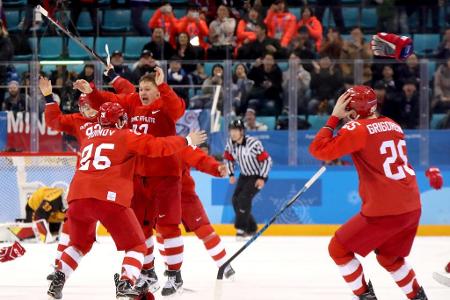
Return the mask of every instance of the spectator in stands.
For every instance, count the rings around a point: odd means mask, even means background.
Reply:
[[[236,38],[237,48],[243,45],[256,40],[256,25],[261,22],[259,12],[255,9],[251,7],[248,14],[243,17],[239,22],[237,26],[236,34]]]
[[[399,102],[394,95],[387,93],[385,84],[381,81],[377,81],[373,86],[375,92],[377,97],[377,112],[381,115],[386,116],[393,119],[393,120],[397,121],[401,111]]]
[[[183,68],[187,73],[191,73],[196,69],[196,65],[193,61],[203,60],[205,56],[203,47],[198,46],[194,46],[190,43],[188,34],[184,32],[180,32],[177,38],[177,45],[176,50],[177,56],[179,56],[182,60],[186,61],[190,61],[190,63],[183,63]]]
[[[201,46],[206,51],[209,45],[205,42],[205,38],[209,36],[209,31],[208,26],[204,19],[201,18],[197,5],[189,5],[187,9],[187,15],[180,19],[177,25],[178,32],[185,32],[189,35],[190,43],[194,46]]]
[[[442,41],[438,47],[435,53],[435,57],[439,59],[446,59],[450,57],[450,28],[445,30]]]
[[[344,21],[342,13],[342,5],[341,0],[317,0],[316,4],[317,6],[315,10],[316,12],[317,19],[323,24],[323,20],[322,20],[324,12],[327,6],[331,11],[337,28],[340,32],[344,32],[345,28]]]
[[[181,58],[178,56],[174,56],[170,58],[170,62],[168,71],[167,82],[173,89],[178,96],[185,100],[187,108],[189,105],[188,98],[189,100],[189,88],[187,87],[191,83],[185,71],[182,67],[181,62]],[[181,85],[185,87],[176,87]]]
[[[20,84],[16,81],[12,81],[8,83],[8,96],[3,103],[2,108],[2,110],[8,111],[19,112],[24,112],[26,108],[26,105],[28,96],[20,92],[19,85]]]
[[[12,60],[14,52],[14,48],[5,25],[1,19],[0,21],[0,62],[4,62]],[[7,64],[0,64],[0,85],[6,85],[7,73]],[[1,107],[5,92],[3,88],[0,88],[0,107]]]
[[[124,64],[124,60],[122,51],[116,50],[111,54],[111,63],[114,67],[114,69],[115,73],[124,78],[130,81],[133,81],[133,75],[131,71],[128,66]]]
[[[309,102],[308,111],[312,114],[324,114],[331,113],[332,109],[334,106],[337,95],[337,93],[343,84],[343,80],[340,69],[336,67],[329,57],[325,56],[325,57],[320,58],[319,62],[313,62],[314,70],[311,75],[311,90],[313,99]]]
[[[323,30],[321,22],[315,17],[313,11],[310,7],[306,6],[302,9],[301,16],[301,18],[297,24],[297,30],[302,27],[305,26],[308,30],[310,37],[315,41],[316,49],[321,49],[321,45],[323,37]]]
[[[395,70],[395,74],[396,80],[399,84],[401,87],[408,80],[414,79],[417,88],[420,82],[420,75],[419,60],[415,54],[412,54],[412,55],[408,57],[405,64],[401,64],[397,65],[397,69]]]
[[[69,30],[72,32],[77,32],[76,25],[83,8],[87,9],[89,13],[94,32],[97,32],[98,24],[98,18],[97,14],[98,0],[72,0],[71,3],[70,16],[71,22],[69,22]]]
[[[397,120],[402,128],[409,129],[416,129],[419,123],[419,111],[420,107],[418,94],[417,93],[416,81],[413,77],[412,79],[406,80],[404,82],[400,99],[400,105],[401,110]]]
[[[240,115],[242,111],[243,113],[247,106],[248,95],[252,88],[254,84],[253,80],[248,79],[247,75],[248,71],[246,66],[241,63],[235,66],[233,75],[232,76],[233,85],[232,88],[233,100],[233,104],[236,114],[236,115]]]
[[[260,58],[267,52],[273,54],[276,59],[285,58],[285,52],[281,46],[278,40],[271,38],[266,35],[266,28],[264,24],[258,24],[255,26],[256,40],[242,45],[238,50],[238,59],[255,59]]]
[[[174,55],[175,55],[175,51],[171,44],[164,39],[164,30],[160,27],[155,27],[152,33],[152,38],[150,42],[144,45],[143,50],[147,50],[153,53],[153,59],[160,60],[167,60]]]
[[[174,48],[176,47],[177,25],[178,20],[174,17],[172,6],[168,3],[158,8],[152,16],[148,23],[148,27],[152,30],[156,28],[162,28],[164,32],[164,40],[170,43]]]
[[[384,65],[382,71],[382,78],[378,81],[385,85],[386,91],[389,95],[390,93],[394,98],[398,93],[398,89],[399,85],[396,82],[394,78],[394,71],[392,66],[390,65]]]
[[[246,111],[244,119],[244,125],[246,130],[253,131],[265,131],[269,130],[267,125],[257,121],[256,118],[256,112],[253,108],[248,108]]]
[[[267,27],[267,34],[270,38],[274,38],[280,41],[281,47],[287,47],[290,42],[294,36],[296,31],[296,17],[291,13],[287,9],[286,4],[284,0],[276,0],[271,6],[267,12],[266,19],[265,17],[264,22]]]
[[[298,113],[304,114],[308,113],[307,109],[311,96],[310,84],[311,82],[311,75],[308,71],[303,68],[300,57],[295,53],[290,54],[289,62],[290,68],[296,68],[296,76],[293,81],[290,80],[291,76],[290,69],[283,72],[283,113],[287,114],[289,110],[289,89],[290,85],[295,83],[297,86],[297,97]]]
[[[327,34],[321,45],[321,47],[319,51],[319,55],[322,56],[327,56],[331,58],[329,59],[335,60],[340,58],[344,42],[343,41],[339,32],[335,28],[330,27],[328,30]]]
[[[132,73],[133,81],[134,84],[138,84],[140,78],[144,75],[148,73],[154,72],[154,67],[157,66],[157,63],[153,57],[153,56],[152,52],[146,49],[143,49],[140,56],[140,59],[134,64]]]
[[[235,40],[234,34],[236,26],[236,20],[230,16],[230,12],[228,8],[224,5],[219,5],[217,12],[217,18],[209,24],[209,39],[212,46],[207,50],[207,55],[208,59],[212,60],[217,59],[231,59],[233,51],[233,47],[235,44],[234,38]]]
[[[365,41],[364,36],[362,30],[358,27],[354,27],[351,32],[350,39],[345,41],[344,42],[341,53],[340,58],[344,60],[369,59],[373,56],[371,48],[369,43]],[[342,72],[344,76],[353,76],[354,64],[346,63],[342,63],[341,66]],[[364,63],[363,68],[363,82],[366,82],[372,79],[372,72],[369,63]]]
[[[248,74],[248,78],[254,81],[254,85],[249,96],[248,107],[256,110],[260,113],[266,115],[280,114],[282,107],[282,71],[276,63],[273,54],[267,52],[262,59],[257,59],[255,63]]]
[[[81,72],[79,73],[78,78],[79,79],[83,79],[89,82],[95,81],[94,80],[94,70],[95,72],[94,65],[92,64],[86,64]]]
[[[434,98],[432,102],[432,108],[435,113],[446,113],[450,108],[450,56],[443,65],[439,66],[435,73],[434,80]]]
[[[131,7],[131,24],[132,22],[134,28],[140,36],[148,36],[150,35],[150,31],[143,20],[142,19],[142,15],[145,8],[150,6],[150,0],[129,0],[130,5]]]
[[[207,78],[203,81],[202,88],[202,94],[197,96],[191,97],[190,100],[190,108],[211,108],[216,87],[219,85],[223,87],[224,77],[223,79],[224,69],[221,64],[215,64],[212,69],[211,76]],[[218,109],[222,111],[223,95],[222,88],[219,96]]]
[[[197,63],[196,65],[196,69],[190,74],[194,85],[202,85],[204,81],[208,78],[208,76],[205,71],[204,64],[202,63]]]
[[[61,96],[62,91],[65,84],[69,79],[69,73],[67,70],[67,66],[63,65],[56,65],[56,69],[51,71],[51,73],[49,77],[50,81],[54,84],[53,92]]]

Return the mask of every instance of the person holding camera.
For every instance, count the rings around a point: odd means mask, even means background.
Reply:
[[[155,12],[151,18],[148,23],[148,27],[152,30],[156,28],[162,28],[164,32],[164,40],[172,45],[173,49],[176,47],[177,25],[178,21],[174,15],[172,7],[168,2],[155,11]]]
[[[202,15],[201,17],[198,6],[194,4],[190,4],[187,9],[187,15],[181,18],[177,24],[177,28],[178,32],[185,32],[189,35],[190,43],[194,46],[200,46],[206,50],[209,46],[207,42],[205,42],[205,38],[207,38],[209,34],[208,26]]]

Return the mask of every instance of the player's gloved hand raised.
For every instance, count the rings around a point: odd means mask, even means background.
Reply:
[[[207,135],[205,131],[195,131],[197,132],[192,132],[187,136],[188,144],[194,146],[200,145],[200,144],[204,143],[207,139]]]
[[[425,174],[429,181],[431,187],[437,190],[442,188],[443,184],[443,178],[439,168],[433,167],[431,167],[426,170]]]
[[[413,52],[413,46],[411,38],[405,36],[401,36],[390,33],[386,33],[382,32],[372,36],[371,47],[374,54],[376,56],[392,57],[398,60],[406,60]]]

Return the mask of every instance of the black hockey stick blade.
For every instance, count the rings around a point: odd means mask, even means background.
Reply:
[[[317,179],[325,172],[326,169],[323,165],[305,184],[300,191],[289,200],[283,206],[256,234],[249,240],[232,256],[220,267],[217,276],[217,280],[222,280],[224,276],[224,272],[227,266],[248,247],[260,236],[267,230],[270,225],[274,223],[279,216],[288,208],[295,203],[298,198],[307,190],[308,190],[311,185],[314,184]]]
[[[75,42],[84,50],[90,55],[101,62],[106,66],[107,66],[107,61],[88,46],[77,36],[72,33],[62,25],[59,22],[48,15],[48,11],[43,8],[43,7],[39,5],[36,7],[39,12],[46,18],[55,26],[71,39]]]

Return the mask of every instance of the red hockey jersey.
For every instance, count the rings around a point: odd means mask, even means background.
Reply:
[[[359,176],[359,191],[362,201],[362,213],[366,216],[378,216],[397,215],[413,211],[421,208],[420,195],[414,170],[408,162],[403,130],[392,120],[386,117],[381,117],[373,119],[364,119],[348,122],[338,133],[334,138],[333,133],[329,128],[324,127],[318,133],[310,146],[310,153],[319,160],[332,160],[347,154],[351,154],[353,160]],[[326,125],[334,129],[339,122],[338,118],[331,116]]]
[[[118,94],[95,89],[89,96],[94,105],[100,105],[105,102],[118,102],[126,111],[128,115],[128,120],[133,130],[140,133],[149,134],[158,137],[162,137],[176,135],[176,121],[185,113],[185,103],[165,82],[157,87],[162,97],[156,99],[151,105],[143,106],[138,93],[134,92],[135,90],[134,86],[127,80],[119,77],[112,83]],[[167,157],[159,158],[139,157],[136,168],[137,175],[146,176],[181,176],[181,163],[179,157],[175,155]]]
[[[190,168],[192,167],[202,172],[209,174],[213,176],[220,177],[220,172],[219,174],[218,168],[220,164],[217,160],[207,154],[199,148],[188,147],[180,153],[183,164],[182,177],[182,192],[181,190],[182,198],[185,196],[196,195],[195,188],[195,183],[190,173]]]
[[[127,129],[121,130],[114,128],[103,128],[98,124],[85,129],[85,135],[81,140],[81,157],[79,166],[76,171],[71,183],[68,196],[69,203],[76,199],[93,198],[106,201],[113,201],[121,205],[128,207],[133,196],[133,178],[135,171],[135,162],[137,155],[145,155],[151,157],[157,157],[173,155],[187,147],[186,139],[182,137],[176,136],[157,138],[150,135],[142,135]]]

